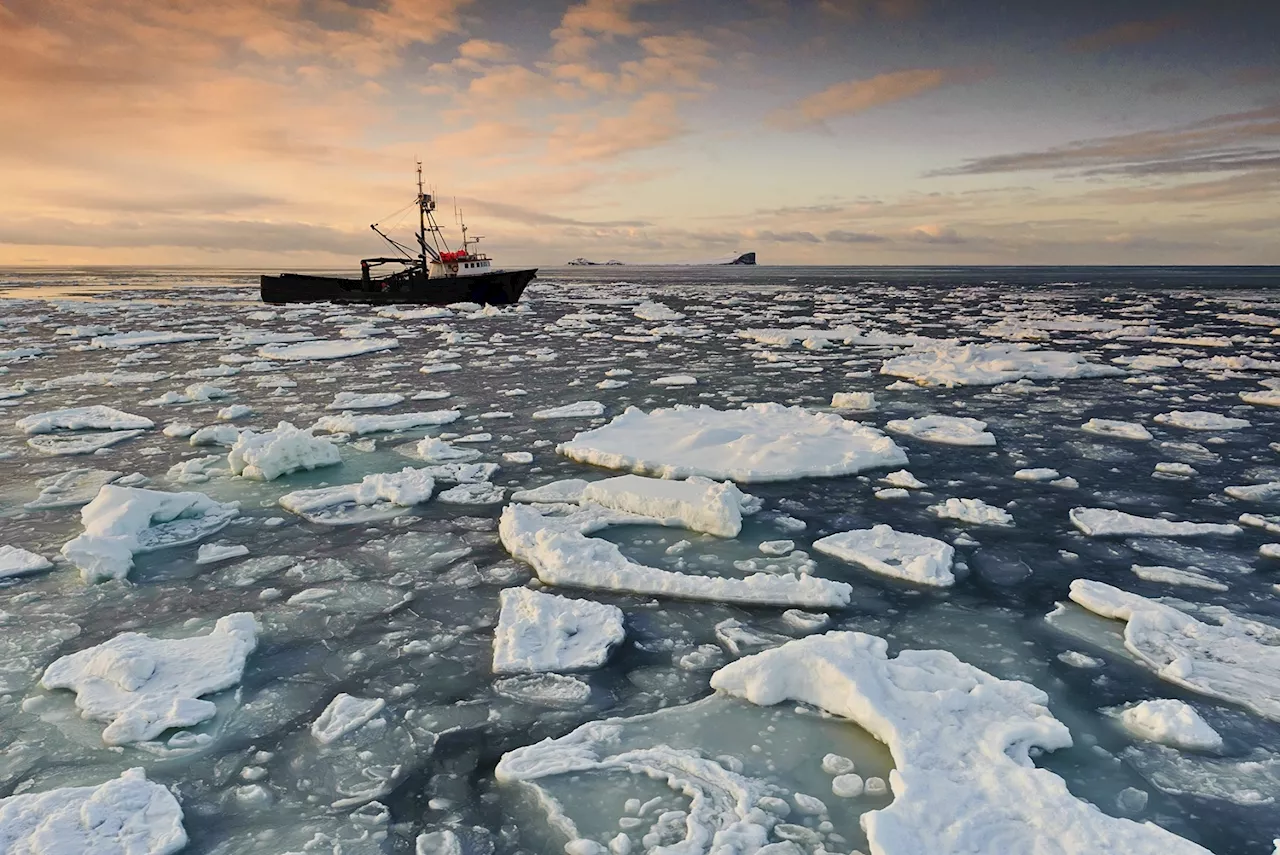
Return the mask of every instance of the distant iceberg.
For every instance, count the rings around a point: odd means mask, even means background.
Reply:
[[[743,253],[733,253],[710,260],[687,262],[671,262],[641,265],[645,266],[701,266],[756,265],[756,253],[752,251]],[[605,262],[596,262],[579,256],[567,262],[567,266],[620,266],[628,263],[612,259]]]

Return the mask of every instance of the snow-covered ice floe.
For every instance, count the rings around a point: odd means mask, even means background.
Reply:
[[[873,392],[837,392],[832,394],[831,406],[836,409],[843,409],[861,412],[874,412],[878,407],[878,403]]]
[[[585,463],[671,478],[699,475],[743,483],[847,475],[878,467],[906,465],[906,453],[879,430],[833,415],[768,402],[734,410],[719,410],[706,406],[657,409],[647,413],[633,406],[604,426],[578,434],[572,440],[557,447],[558,453]]]
[[[1069,510],[1069,519],[1075,527],[1086,535],[1100,537],[1132,536],[1169,537],[1183,537],[1238,534],[1242,529],[1236,524],[1218,524],[1177,521],[1139,516],[1116,510],[1078,507]]]
[[[1119,420],[1098,418],[1092,418],[1081,426],[1081,430],[1098,435],[1142,441],[1147,441],[1153,438],[1152,434],[1141,424]]]
[[[389,407],[405,401],[405,396],[398,393],[373,393],[339,392],[335,396],[332,402],[326,405],[325,409],[330,410],[365,409]]]
[[[953,417],[937,414],[889,421],[885,425],[886,431],[913,437],[924,441],[961,446],[996,446],[996,438],[986,430],[988,423],[973,418]]]
[[[288,422],[281,421],[274,430],[262,433],[246,430],[238,435],[228,455],[228,464],[232,474],[255,480],[270,481],[292,472],[305,471],[341,464],[339,449],[330,440],[314,437],[311,429],[300,429]]]
[[[1125,648],[1162,679],[1196,692],[1243,706],[1268,719],[1280,722],[1280,630],[1224,612],[1220,625],[1207,624],[1175,608],[1093,580],[1076,579],[1070,586],[1070,599],[1096,615],[1126,621],[1123,635]]]
[[[376,338],[347,338],[349,339],[307,341],[289,344],[270,344],[258,348],[258,355],[266,359],[313,361],[337,359],[384,351],[399,347],[399,341],[393,338],[382,339]]]
[[[0,545],[0,579],[34,573],[49,569],[53,564],[43,556],[18,547],[7,545]]]
[[[1125,709],[1118,716],[1125,729],[1139,738],[1181,749],[1204,750],[1215,750],[1223,745],[1222,737],[1204,720],[1194,708],[1182,701],[1171,699],[1160,699],[1143,701]]]
[[[581,504],[594,504],[611,509],[661,520],[663,525],[683,527],[726,538],[736,537],[740,532],[744,507],[750,510],[756,505],[730,481],[718,482],[695,475],[683,481],[649,478],[636,475],[625,475],[584,484],[576,499]]]
[[[165,786],[148,781],[141,767],[126,770],[118,777],[97,786],[67,787],[36,793],[25,793],[0,799],[0,852],[25,855],[169,855],[183,849],[189,841],[183,826],[183,812],[176,798]]]
[[[943,502],[929,507],[930,510],[941,519],[952,519],[974,525],[1012,526],[1014,522],[1013,516],[1003,509],[988,504],[979,499],[969,498],[949,498]]]
[[[121,634],[104,643],[59,658],[45,669],[40,684],[47,689],[70,689],[76,692],[76,704],[84,718],[108,723],[101,737],[107,745],[122,745],[152,739],[171,728],[188,727],[212,718],[218,710],[214,703],[200,698],[240,683],[247,657],[256,648],[258,625],[252,613],[235,613],[219,619],[209,634],[180,638],[154,638],[134,631]]]
[[[51,433],[58,430],[91,430],[124,431],[153,428],[153,420],[103,405],[89,406],[63,409],[40,413],[18,420],[14,426],[23,433],[30,435]]]
[[[1035,766],[1031,751],[1071,747],[1071,732],[1047,710],[1048,696],[1027,682],[1000,680],[942,650],[907,650],[890,660],[884,639],[858,632],[833,632],[797,640],[727,665],[712,676],[711,686],[721,692],[764,706],[799,701],[856,722],[887,745],[896,764],[889,781],[896,798],[887,808],[864,813],[861,822],[875,855],[967,855],[979,852],[1038,853],[1141,853],[1145,855],[1208,855],[1206,850],[1155,825],[1109,816],[1070,793],[1061,777]],[[713,827],[704,836],[715,839]]]
[[[926,386],[941,386],[994,385],[1024,379],[1069,379],[1120,376],[1128,373],[1121,369],[1090,362],[1080,354],[1064,352],[1038,350],[1007,344],[942,344],[931,346],[919,346],[905,354],[887,360],[880,369],[880,374],[905,378]]]
[[[723,526],[722,510],[725,494],[706,491],[717,504],[715,510],[693,513],[661,496],[658,501],[647,491],[636,490],[626,502],[618,490],[609,497],[618,506],[649,508],[678,516],[663,518],[602,507],[587,500],[584,488],[581,507],[554,514],[528,505],[512,504],[503,509],[498,531],[504,546],[515,557],[531,565],[545,584],[727,602],[824,607],[846,605],[852,589],[846,584],[807,575],[758,572],[742,578],[704,576],[664,570],[627,560],[615,543],[587,536],[611,525],[628,524],[699,526],[709,522],[716,528]]]
[[[597,401],[581,401],[547,409],[535,411],[532,415],[533,419],[540,420],[564,418],[571,418],[594,417],[603,415],[605,411],[604,405]]]
[[[842,560],[858,564],[876,573],[920,584],[943,587],[954,584],[954,577],[951,571],[954,549],[951,545],[935,539],[915,534],[897,531],[884,524],[867,529],[842,532],[825,537],[814,542],[814,549]]]
[[[79,569],[85,582],[125,578],[132,567],[134,554],[192,543],[224,528],[238,513],[238,503],[221,503],[200,492],[178,492],[174,493],[107,484],[101,487],[96,497],[81,509],[81,516],[84,532],[64,545],[60,553]]]
[[[281,506],[311,522],[329,525],[342,525],[369,522],[391,518],[407,512],[412,506],[430,500],[436,482],[429,469],[417,469],[407,467],[399,472],[367,475],[358,483],[290,492],[278,499]]]
[[[494,639],[493,670],[495,674],[568,671],[598,668],[605,663],[612,649],[624,640],[623,613],[616,606],[538,592],[525,588],[507,588],[500,593],[501,608]]]
[[[317,422],[313,429],[334,433],[348,433],[362,435],[370,433],[407,430],[449,424],[461,417],[461,412],[454,410],[443,410],[387,415],[368,414],[364,415],[349,411],[345,411],[338,415],[323,416]]]
[[[27,445],[40,453],[55,456],[69,456],[91,454],[143,435],[144,430],[119,430],[115,431],[100,431],[78,432],[70,434],[50,434],[34,436],[28,440]]]

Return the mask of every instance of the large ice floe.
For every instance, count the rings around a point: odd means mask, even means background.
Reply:
[[[633,406],[604,426],[578,434],[570,441],[557,446],[558,453],[585,463],[671,478],[699,475],[744,483],[847,475],[882,466],[903,466],[907,461],[906,453],[879,430],[834,415],[771,403],[750,405],[738,410],[719,410],[706,406],[682,406],[645,412]]]
[[[814,549],[842,560],[857,564],[876,573],[924,585],[947,587],[955,582],[951,571],[954,549],[951,545],[935,539],[915,534],[897,531],[887,525],[880,524],[869,529],[841,532],[814,541]]]
[[[288,344],[269,344],[258,348],[258,354],[266,359],[313,361],[338,359],[394,349],[400,346],[399,341],[393,338],[346,338],[348,339],[306,341]]]
[[[154,638],[134,631],[121,634],[104,643],[59,658],[46,668],[40,682],[47,689],[72,689],[76,694],[76,704],[84,718],[108,723],[101,736],[107,745],[122,745],[152,739],[169,729],[193,726],[211,718],[218,712],[215,703],[201,698],[236,685],[241,679],[247,657],[257,645],[258,623],[251,613],[236,613],[219,619],[210,633],[184,638]]]
[[[143,768],[131,768],[116,778],[96,786],[67,787],[36,793],[25,793],[0,799],[0,852],[13,855],[168,855],[184,848],[189,841],[183,826],[183,812],[177,800],[165,786],[148,781]]]
[[[1280,722],[1280,629],[1224,613],[1220,625],[1206,624],[1178,609],[1096,581],[1077,579],[1070,584],[1070,599],[1099,616],[1125,621],[1124,647],[1161,678],[1190,690],[1243,706],[1268,719]]]
[[[311,522],[328,525],[343,525],[370,522],[392,518],[405,513],[415,505],[430,500],[436,482],[430,470],[407,467],[398,472],[367,475],[358,483],[290,492],[278,499],[281,506]]]
[[[96,497],[81,509],[81,516],[84,532],[64,545],[60,553],[81,571],[82,578],[88,582],[126,578],[133,565],[133,555],[195,542],[224,528],[238,513],[238,503],[221,503],[200,492],[167,492],[107,484],[101,487]]]
[[[715,690],[765,706],[800,701],[853,721],[889,746],[896,767],[889,776],[895,798],[888,807],[862,814],[862,825],[874,855],[941,855],[995,852],[1022,853],[1148,853],[1152,855],[1204,855],[1208,851],[1155,825],[1109,816],[1071,794],[1059,776],[1034,766],[1032,751],[1064,749],[1073,743],[1069,730],[1047,710],[1048,696],[1027,682],[1000,680],[942,650],[906,650],[890,660],[884,639],[857,632],[833,632],[803,639],[733,662],[715,673],[710,683]]]
[[[270,481],[292,472],[305,471],[341,464],[339,449],[330,440],[314,437],[311,429],[300,429],[289,423],[281,421],[274,430],[262,433],[246,430],[238,435],[228,455],[228,464],[232,474],[255,480]]]
[[[1236,535],[1242,530],[1238,525],[1189,522],[1143,517],[1116,510],[1078,507],[1070,510],[1069,519],[1075,527],[1086,535],[1100,537],[1133,536],[1158,537],[1188,537],[1212,535]]]
[[[153,420],[103,405],[89,406],[63,409],[40,413],[18,420],[14,426],[21,432],[29,435],[51,433],[58,430],[91,430],[124,431],[153,428]]]
[[[905,354],[888,359],[879,370],[881,374],[905,378],[926,386],[941,386],[994,385],[1025,379],[1069,379],[1119,376],[1127,373],[1122,369],[1090,362],[1082,355],[1075,353],[1037,350],[1010,344],[942,344],[931,346],[918,346]]]
[[[500,593],[501,608],[494,639],[493,670],[496,674],[570,671],[597,668],[605,663],[612,649],[624,640],[623,613],[616,606],[538,592],[525,588],[507,588]]]
[[[912,437],[925,441],[937,443],[964,446],[996,446],[996,438],[986,430],[987,423],[977,419],[936,415],[887,421],[885,425],[887,431]]]
[[[461,417],[461,412],[454,410],[442,410],[385,415],[373,414],[358,414],[351,411],[345,411],[338,415],[324,416],[317,421],[314,429],[335,433],[348,433],[360,435],[379,432],[398,431],[449,424]]]
[[[698,531],[732,531],[732,502],[738,502],[738,519],[745,507],[755,508],[731,484],[718,488],[700,479],[676,489],[666,482],[634,477],[619,485],[582,486],[578,506],[545,509],[519,504],[508,505],[502,512],[498,530],[503,544],[513,556],[533,566],[542,582],[551,585],[622,591],[679,598],[757,604],[827,607],[846,605],[852,589],[846,584],[804,574],[756,572],[742,578],[696,575],[647,566],[627,559],[615,543],[588,536],[609,526],[630,524],[676,526]],[[593,502],[589,496],[596,494],[611,504],[607,508]]]

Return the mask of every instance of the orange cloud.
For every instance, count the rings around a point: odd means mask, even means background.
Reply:
[[[842,82],[802,99],[795,107],[776,111],[770,118],[770,124],[789,129],[820,124],[828,119],[856,114],[871,109],[911,98],[956,82],[974,79],[980,75],[972,70],[940,69],[913,69],[883,74],[867,79]]]
[[[1145,43],[1158,39],[1182,27],[1186,22],[1183,15],[1171,15],[1159,19],[1128,21],[1104,29],[1068,43],[1068,49],[1073,52],[1082,53],[1096,52]]]
[[[583,161],[612,159],[631,152],[661,145],[685,133],[685,125],[676,112],[676,96],[666,93],[650,93],[632,103],[625,114],[600,118],[591,124],[581,115],[566,116],[553,132],[547,145],[552,161],[568,163]]]

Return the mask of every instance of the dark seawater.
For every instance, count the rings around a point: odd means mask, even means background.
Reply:
[[[250,558],[196,566],[196,544],[139,555],[129,581],[86,586],[63,560],[47,573],[0,582],[0,795],[98,783],[136,765],[180,794],[193,853],[291,852],[412,853],[419,832],[453,828],[473,853],[557,853],[564,844],[535,799],[493,780],[502,753],[599,719],[667,711],[709,696],[709,675],[733,656],[722,649],[699,668],[688,654],[721,644],[714,628],[730,618],[773,638],[798,635],[775,608],[748,608],[601,592],[564,592],[622,607],[629,637],[604,669],[583,674],[591,697],[570,709],[529,703],[503,693],[489,669],[499,590],[531,579],[496,539],[500,507],[425,503],[399,519],[335,528],[306,523],[276,505],[280,494],[412,465],[397,447],[439,433],[491,432],[482,459],[529,450],[532,465],[503,464],[494,482],[509,489],[618,474],[566,460],[553,446],[632,407],[774,401],[826,411],[833,392],[874,391],[880,410],[855,417],[872,425],[933,413],[982,419],[998,440],[994,448],[957,447],[895,436],[925,488],[899,500],[874,497],[884,473],[743,485],[765,503],[732,542],[665,527],[616,527],[601,533],[634,560],[673,568],[669,547],[686,538],[708,573],[738,574],[762,541],[790,538],[816,561],[818,574],[853,585],[851,605],[830,611],[831,627],[883,635],[892,649],[941,648],[1001,678],[1029,680],[1049,695],[1051,712],[1072,730],[1075,746],[1036,758],[1104,812],[1156,823],[1221,855],[1266,855],[1280,827],[1280,723],[1163,681],[1123,651],[1120,625],[1069,607],[1062,621],[1046,622],[1076,578],[1096,579],[1150,598],[1172,598],[1209,621],[1214,607],[1280,629],[1280,561],[1258,555],[1280,535],[1246,527],[1240,535],[1190,539],[1085,537],[1067,521],[1071,507],[1113,508],[1148,517],[1230,524],[1243,513],[1280,515],[1280,503],[1232,500],[1224,487],[1280,480],[1280,408],[1245,405],[1238,396],[1280,379],[1280,336],[1264,319],[1280,316],[1280,267],[607,267],[544,268],[524,300],[529,312],[400,321],[363,306],[266,307],[256,301],[256,272],[179,269],[0,270],[0,387],[26,391],[0,403],[0,541],[51,557],[81,529],[76,508],[27,511],[38,481],[80,466],[144,475],[153,490],[197,490],[241,505],[242,518],[210,540],[247,545]],[[194,751],[158,742],[112,750],[100,744],[101,723],[79,719],[69,693],[40,690],[37,677],[53,659],[132,629],[160,635],[191,635],[231,611],[253,611],[264,628],[239,688],[218,694],[219,716],[194,730],[211,738]],[[161,435],[171,421],[210,426],[228,403],[252,407],[237,426],[312,425],[337,391],[450,391],[445,401],[407,401],[375,414],[458,407],[466,414],[452,425],[343,444],[343,466],[260,483],[216,475],[206,482],[177,483],[170,467],[227,451]],[[1235,366],[1151,368],[1123,377],[1035,382],[1033,387],[895,387],[877,371],[901,346],[765,347],[738,335],[743,329],[834,326],[980,342],[1027,341],[1101,362],[1155,355],[1192,363],[1218,356],[1253,359]],[[956,544],[955,587],[923,590],[812,552],[815,538],[880,523]],[[154,419],[158,429],[94,455],[50,458],[30,449],[12,422],[37,412],[101,403]],[[1173,752],[1131,737],[1104,710],[1154,697],[1186,700],[1225,738],[1221,753]],[[236,335],[303,331],[326,339],[368,322],[401,342],[397,350],[328,362],[266,363]],[[832,738],[829,721],[807,722],[785,704],[771,721],[751,707],[726,711],[713,754],[744,752],[775,724],[789,754],[821,758]],[[385,739],[319,753],[307,728],[338,691],[388,700]],[[680,806],[665,786],[634,775],[593,785],[564,782],[561,798],[580,801],[580,827],[614,834],[628,793]],[[70,328],[217,332],[218,339],[119,350],[96,348]],[[1012,527],[971,526],[937,518],[928,508],[950,497],[979,498],[1014,515]],[[1226,593],[1145,581],[1129,571],[1135,563],[1195,570],[1229,585]],[[1190,431],[1154,421],[1170,410],[1201,410],[1250,421],[1240,430]],[[224,401],[161,406],[141,402],[201,381],[229,390]],[[701,708],[674,710],[654,728],[673,745],[700,732]],[[532,420],[532,411],[588,399],[605,404],[605,419]],[[1138,442],[1080,431],[1091,417],[1143,423],[1154,438]],[[853,800],[832,810],[850,850],[859,842],[855,816],[884,802]],[[163,372],[165,378],[121,385],[62,381],[85,372]],[[1078,482],[1074,489],[1013,479],[1016,469],[1048,466]],[[889,763],[873,740],[851,725],[847,752],[864,751],[868,769]],[[659,301],[685,318],[647,323],[631,313],[640,298]],[[628,369],[627,387],[596,389],[609,369]],[[1100,660],[1098,668],[1078,668],[1058,658],[1072,650]],[[1162,461],[1192,465],[1193,476],[1157,476]],[[290,598],[320,586],[339,592],[309,605]],[[650,385],[669,374],[694,375],[693,387]],[[334,806],[370,780],[374,797]],[[453,373],[421,374],[420,365],[460,363]],[[1127,787],[1148,795],[1142,808],[1120,798]],[[222,367],[237,373],[211,377],[189,373]],[[1118,336],[1120,321],[1143,331]]]

